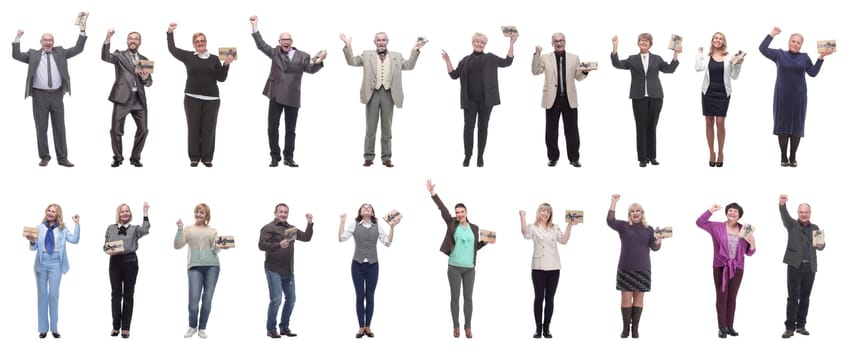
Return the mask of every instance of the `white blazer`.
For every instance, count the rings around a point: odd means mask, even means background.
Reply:
[[[736,80],[740,74],[741,68],[741,64],[731,64],[731,61],[735,61],[736,55],[727,55],[723,61],[724,69],[723,79],[727,97],[731,95],[731,79]],[[702,93],[705,95],[709,87],[710,81],[708,62],[710,57],[708,53],[703,54],[699,53],[696,55],[695,70],[699,72],[702,71],[706,71],[702,85]]]

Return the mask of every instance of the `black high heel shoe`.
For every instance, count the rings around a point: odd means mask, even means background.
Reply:
[[[716,167],[723,167],[723,154],[719,154],[719,155],[715,164]]]
[[[119,335],[120,331],[118,330],[113,329],[112,331],[111,329],[111,334],[109,334],[113,337],[115,337]]]
[[[715,152],[712,152],[710,157],[709,166],[711,167],[715,167],[716,165],[716,164],[715,160],[716,156]]]

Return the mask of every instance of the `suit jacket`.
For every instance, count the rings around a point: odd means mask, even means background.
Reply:
[[[538,75],[544,72],[545,76],[542,99],[542,107],[549,110],[555,102],[558,85],[557,67],[556,56],[554,52],[542,55],[534,55],[531,66],[532,74]],[[575,81],[583,80],[587,75],[579,67],[579,56],[565,52],[565,70],[563,79],[565,84],[565,89],[567,98],[570,108],[578,108],[577,95]]]
[[[668,73],[674,73],[680,61],[674,60],[667,64],[661,56],[649,53],[649,60],[647,74],[643,67],[641,55],[639,54],[629,56],[626,60],[620,61],[616,52],[611,55],[612,65],[616,68],[630,70],[631,76],[631,83],[629,97],[632,99],[640,99],[645,97],[646,80],[647,84],[648,97],[655,98],[664,98],[663,91],[659,78],[659,72]]]
[[[310,55],[293,47],[295,51],[292,59],[287,63],[285,60],[283,51],[279,45],[273,48],[264,42],[259,31],[252,34],[257,47],[261,51],[272,60],[269,76],[263,90],[263,94],[273,100],[280,104],[297,108],[300,107],[301,95],[300,90],[303,72],[313,74],[318,71],[323,67],[323,62],[318,64],[312,63]]]
[[[733,55],[726,55],[723,61],[723,80],[726,94],[729,98],[731,94],[731,79],[736,80],[740,74],[741,68],[741,64],[731,64],[731,62],[736,57]],[[695,68],[696,72],[705,71],[704,79],[702,85],[702,93],[706,95],[710,84],[710,73],[708,65],[710,58],[709,54],[699,54],[696,57]]]
[[[366,104],[370,99],[375,89],[381,81],[378,68],[381,63],[376,50],[370,50],[364,51],[358,56],[354,56],[350,46],[347,46],[342,49],[347,63],[351,66],[363,66],[363,79],[360,94],[360,99],[361,103]],[[404,59],[400,53],[388,51],[386,59],[390,59],[392,79],[390,88],[390,92],[394,103],[398,108],[402,108],[404,96],[402,86],[402,70],[411,70],[415,67],[419,54],[418,50],[413,49],[408,60]]]
[[[47,226],[43,223],[38,225],[39,233],[35,243],[29,245],[29,249],[36,252],[34,267],[36,273],[42,272],[42,260],[49,254],[45,252],[45,235],[56,233],[55,246],[56,251],[52,254],[59,254],[60,261],[60,265],[63,275],[69,271],[69,262],[66,249],[66,243],[78,244],[80,237],[80,226],[76,224],[72,232],[66,225],[61,229],[57,227],[53,229],[53,232],[49,232]]]
[[[71,90],[69,73],[67,63],[67,59],[74,57],[83,51],[87,37],[81,32],[77,39],[75,46],[66,49],[61,46],[53,46],[52,51],[54,59],[61,76],[62,82],[61,88],[64,94],[66,92],[70,95]],[[41,59],[42,49],[37,50],[31,49],[25,53],[20,50],[20,42],[14,42],[12,45],[12,57],[16,60],[28,64],[28,69],[25,87],[25,97],[30,97],[34,78],[36,71]]]
[[[510,66],[513,61],[513,57],[502,58],[491,53],[484,53],[481,57],[483,84],[484,103],[488,106],[500,105],[497,68]],[[467,80],[468,74],[467,67],[471,54],[462,59],[454,70],[448,74],[453,79],[460,79],[461,89],[461,108],[464,109],[472,103],[468,95]]]
[[[117,50],[110,54],[110,44],[103,44],[101,52],[101,57],[103,61],[114,64],[115,70],[115,80],[108,99],[112,102],[118,104],[124,104],[128,102],[132,93],[133,82],[135,82],[139,100],[143,107],[147,108],[145,88],[151,86],[153,82],[153,78],[150,74],[147,79],[143,81],[136,71],[131,56],[128,50],[121,51]],[[146,56],[137,53],[139,60],[147,60]]]
[[[801,264],[804,253],[804,249],[808,243],[811,244],[810,261],[812,272],[817,272],[817,261],[816,250],[824,250],[824,246],[818,248],[812,245],[812,237],[805,234],[801,227],[800,221],[792,218],[785,205],[779,205],[779,208],[782,221],[787,230],[788,236],[787,246],[784,256],[783,262],[793,267],[798,268]],[[820,229],[817,225],[810,223],[810,227],[811,231]]]
[[[439,250],[449,256],[455,246],[454,234],[459,223],[459,222],[456,218],[451,216],[450,213],[441,200],[437,195],[433,195],[432,198],[439,209],[443,219],[447,226],[446,234]],[[476,267],[476,259],[477,251],[488,243],[479,240],[479,227],[476,225],[469,222],[468,223],[474,236],[474,241],[476,242],[474,254],[474,264]]]

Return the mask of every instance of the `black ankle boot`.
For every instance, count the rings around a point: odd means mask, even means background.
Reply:
[[[728,333],[727,330],[727,328],[720,328],[718,333],[718,337],[721,338],[726,338]]]
[[[630,326],[632,315],[633,307],[622,307],[621,309],[623,325],[623,329],[621,333],[621,338],[625,338],[629,337],[630,333]]]
[[[536,330],[533,336],[533,338],[538,339],[542,337],[542,325],[538,324],[536,326]]]
[[[543,324],[543,334],[544,338],[548,339],[552,338],[552,336],[550,332],[550,329],[549,324]]]

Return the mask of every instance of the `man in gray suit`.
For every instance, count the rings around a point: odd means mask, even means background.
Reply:
[[[559,32],[553,34],[551,40],[554,52],[542,55],[542,47],[537,45],[531,65],[531,70],[534,75],[545,73],[545,79],[543,88],[542,107],[546,109],[546,121],[545,138],[549,162],[548,166],[555,166],[560,156],[558,141],[559,120],[562,116],[567,150],[567,156],[571,166],[580,167],[579,154],[580,141],[578,125],[577,97],[575,81],[583,80],[588,74],[588,68],[581,68],[579,56],[565,51],[565,35]]]
[[[781,338],[790,338],[795,332],[805,335],[810,335],[806,328],[806,318],[809,308],[809,300],[817,269],[817,260],[816,251],[825,249],[824,241],[819,244],[813,240],[813,232],[818,231],[820,227],[810,222],[811,210],[810,205],[805,203],[800,204],[798,208],[798,220],[792,218],[786,207],[788,196],[784,194],[779,197],[779,209],[782,221],[787,230],[788,240],[783,262],[787,264],[787,280],[788,294],[786,312],[785,331]]]
[[[277,167],[282,157],[284,165],[291,167],[299,167],[293,158],[293,154],[295,146],[295,131],[301,96],[300,91],[303,72],[313,74],[319,71],[323,66],[323,60],[327,54],[323,49],[314,60],[306,53],[292,46],[292,36],[288,33],[281,33],[279,37],[279,45],[273,48],[264,42],[258,30],[258,16],[251,16],[250,21],[253,31],[252,35],[258,49],[272,59],[271,69],[262,94],[269,98],[268,125],[268,132],[271,160],[270,167]],[[281,158],[279,143],[279,129],[280,117],[285,110],[285,136],[284,147]]]
[[[138,52],[141,42],[141,35],[137,32],[130,32],[127,37],[127,50],[110,52],[110,41],[115,32],[114,29],[109,29],[101,51],[101,57],[103,61],[114,64],[115,70],[115,81],[108,99],[114,103],[110,133],[113,155],[112,167],[119,167],[123,161],[122,148],[122,138],[127,114],[131,114],[136,124],[136,132],[129,162],[136,167],[142,167],[140,160],[140,154],[143,148],[148,134],[147,121],[147,106],[145,88],[152,85],[153,79],[149,72],[142,70],[136,70],[137,60],[148,60]]]
[[[67,49],[60,46],[54,46],[54,38],[52,34],[46,33],[41,36],[41,50],[30,49],[26,52],[20,52],[20,39],[24,32],[19,29],[12,45],[12,57],[16,60],[29,64],[25,86],[25,98],[32,95],[34,121],[35,119],[39,155],[40,159],[39,166],[45,167],[51,158],[49,151],[47,136],[48,116],[52,121],[54,144],[59,164],[66,167],[74,166],[68,159],[64,120],[64,110],[63,97],[66,92],[70,94],[70,81],[67,60],[77,55],[83,51],[86,38],[85,30],[86,26],[84,21],[80,25],[80,33],[75,46]]]
[[[376,50],[368,50],[357,56],[353,55],[350,38],[340,33],[340,38],[345,44],[343,50],[347,63],[351,66],[363,66],[363,79],[360,94],[360,102],[366,105],[366,133],[364,145],[364,166],[371,166],[375,157],[376,128],[379,120],[381,128],[381,159],[384,166],[393,168],[391,146],[391,129],[394,105],[402,109],[403,100],[402,79],[402,70],[410,70],[414,68],[419,54],[419,50],[427,41],[420,38],[413,48],[407,61],[400,53],[387,51],[387,45],[389,40],[386,33],[380,32],[373,37]]]

